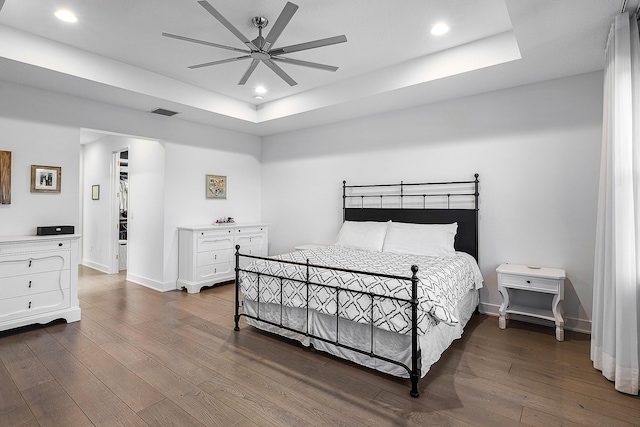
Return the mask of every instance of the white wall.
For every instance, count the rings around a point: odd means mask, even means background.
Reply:
[[[141,147],[133,153],[152,161],[133,163],[131,173],[138,173],[141,194],[131,193],[131,201],[146,206],[148,214],[132,219],[140,224],[140,245],[130,244],[130,260],[140,268],[129,267],[128,274],[132,280],[162,290],[174,288],[177,275],[177,255],[175,230],[178,225],[191,224],[211,219],[217,212],[204,213],[201,206],[204,190],[204,172],[199,180],[197,197],[184,197],[183,192],[194,184],[191,179],[183,180],[195,163],[202,162],[198,167],[207,173],[218,173],[226,167],[229,171],[231,198],[227,216],[254,221],[260,220],[260,137],[171,118],[156,116],[148,113],[0,81],[0,150],[13,151],[12,204],[0,206],[0,235],[35,234],[35,226],[62,223],[80,227],[81,196],[90,198],[91,182],[83,180],[80,190],[80,129],[84,128],[157,140],[157,145]],[[62,195],[29,194],[30,164],[63,166]],[[201,147],[200,153],[185,148],[191,155],[179,156],[180,147]],[[171,155],[177,159],[165,159],[165,144],[175,145]],[[170,170],[170,182],[165,186],[165,166]],[[179,204],[173,202],[175,197],[181,198]],[[131,251],[139,253],[132,259]],[[84,171],[92,167],[84,164]]]
[[[83,146],[82,155],[82,185],[81,189],[82,217],[82,264],[107,273],[110,272],[110,242],[112,226],[112,170],[112,152],[120,147],[115,148],[118,141],[113,142],[113,137],[107,136],[103,139]],[[99,200],[92,200],[91,193],[93,185],[100,185],[100,195]]]
[[[352,184],[472,179],[475,172],[480,173],[480,264],[486,283],[481,295],[484,311],[496,313],[501,299],[497,290],[495,268],[502,262],[533,264],[561,267],[567,269],[564,306],[568,328],[588,330],[591,311],[595,223],[602,115],[602,73],[598,72],[531,85],[355,120],[263,138],[262,177],[263,220],[270,223],[271,254],[289,251],[298,243],[333,243],[341,222],[341,186],[343,179]]]
[[[78,231],[79,223],[79,203],[78,198],[79,176],[79,129],[71,127],[39,122],[38,120],[18,119],[5,116],[4,112],[11,108],[6,102],[0,101],[0,151],[12,151],[11,196],[11,205],[0,205],[0,235],[35,235],[37,226],[60,225],[73,225]],[[30,193],[31,165],[60,166],[62,169],[60,193]],[[0,86],[0,100],[3,100],[3,90]]]
[[[213,224],[217,218],[232,217],[239,223],[255,223],[261,220],[261,171],[260,158],[261,152],[259,144],[238,144],[235,151],[214,148],[218,142],[214,140],[206,144],[192,145],[166,143],[165,182],[165,247],[169,250],[165,255],[165,275],[168,286],[175,285],[178,273],[177,265],[178,247],[178,239],[177,226]],[[223,175],[227,177],[227,199],[206,199],[205,194],[205,178],[206,174]]]
[[[164,144],[156,141],[129,139],[129,198],[127,244],[128,258],[127,279],[155,289],[162,290],[175,289],[175,284],[168,289],[165,285],[164,268],[163,263],[165,250],[164,244],[165,188],[165,151]],[[168,261],[177,264],[177,258]]]

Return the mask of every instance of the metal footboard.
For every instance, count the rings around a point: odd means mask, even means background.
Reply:
[[[239,320],[243,316],[286,330],[304,335],[308,337],[399,366],[405,369],[409,375],[411,382],[410,396],[419,397],[418,385],[421,372],[421,351],[418,346],[418,304],[417,289],[419,280],[417,276],[418,268],[415,264],[411,268],[411,276],[409,277],[381,274],[310,264],[308,259],[306,263],[240,254],[240,245],[236,245],[235,272],[236,276],[235,287],[235,299],[234,330],[239,331]],[[383,299],[399,301],[410,304],[411,308],[411,367],[404,363],[375,353],[374,348],[374,335],[373,312],[375,299]],[[376,277],[411,281],[411,299],[406,299],[382,295],[376,293],[353,290],[310,281],[309,268],[314,268],[361,274]],[[365,351],[343,343],[339,342],[340,333],[339,328],[339,297],[341,292],[355,293],[370,296],[370,323],[371,335],[369,351]],[[328,288],[335,292],[336,304],[336,331],[335,340],[328,339],[314,334],[309,331],[309,298],[309,285]],[[284,280],[306,284],[306,299],[304,309],[306,309],[306,330],[302,331],[284,325],[282,312],[283,286]],[[280,289],[280,322],[274,322],[260,317],[260,277],[269,277],[279,279]],[[298,265],[306,268],[306,274],[304,280],[247,270],[240,268],[240,257],[280,263]],[[255,275],[258,289],[257,310],[256,316],[240,312],[240,272]]]

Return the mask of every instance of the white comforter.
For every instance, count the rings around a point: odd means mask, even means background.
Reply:
[[[309,301],[308,308],[324,314],[335,315],[360,323],[372,323],[379,328],[403,334],[409,334],[411,330],[411,307],[407,301],[411,299],[411,281],[378,277],[312,267],[309,268],[309,290],[306,286],[307,266],[280,263],[276,260],[285,260],[320,265],[410,278],[412,265],[418,265],[418,329],[420,334],[425,334],[431,326],[441,322],[452,325],[459,322],[454,313],[458,302],[469,290],[482,288],[482,277],[474,258],[462,252],[450,257],[434,257],[366,251],[336,246],[329,246],[280,255],[269,261],[258,260],[248,265],[245,270],[261,273],[259,281],[257,274],[241,272],[241,290],[245,299],[299,308],[307,308],[307,291]],[[372,307],[371,297],[359,291],[374,293],[379,296],[394,297],[405,301],[374,297]],[[269,275],[286,277],[292,280],[280,280]],[[314,285],[323,284],[329,287]]]

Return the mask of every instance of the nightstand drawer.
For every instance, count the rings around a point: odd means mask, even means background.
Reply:
[[[543,292],[554,293],[559,293],[559,281],[557,280],[534,277],[528,277],[506,274],[501,274],[500,285],[511,288],[518,289],[526,289]]]

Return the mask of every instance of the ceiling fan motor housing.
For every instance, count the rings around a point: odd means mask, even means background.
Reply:
[[[269,22],[267,18],[261,16],[257,16],[251,19],[254,26],[260,29],[266,28]]]

